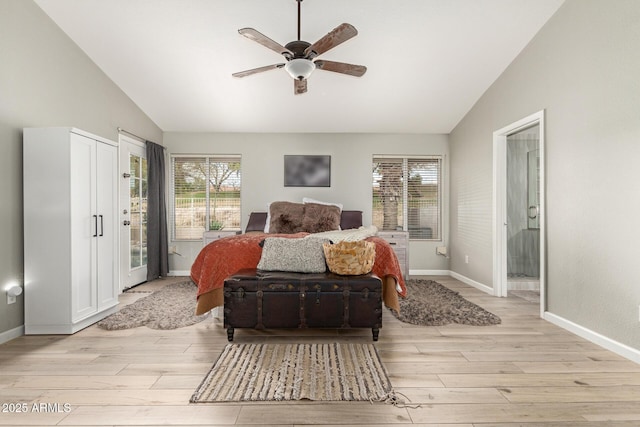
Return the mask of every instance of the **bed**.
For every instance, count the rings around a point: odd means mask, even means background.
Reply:
[[[336,210],[324,204],[309,203],[277,202],[271,204],[269,212],[252,212],[244,234],[225,237],[210,243],[201,250],[191,267],[190,276],[198,288],[197,297],[196,314],[203,314],[224,303],[223,289],[225,279],[243,268],[257,268],[261,260],[263,249],[261,245],[266,238],[296,239],[337,236],[370,233],[371,228],[362,227],[362,211]],[[398,296],[406,297],[406,287],[398,260],[390,244],[383,239],[373,235],[363,239],[372,242],[376,245],[376,254],[372,273],[381,278],[383,283],[383,302],[389,308],[399,311]]]

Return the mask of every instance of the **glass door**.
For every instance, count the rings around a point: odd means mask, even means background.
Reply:
[[[527,213],[528,219],[528,229],[539,229],[540,199],[540,161],[539,150],[537,148],[527,152],[527,189],[528,209]]]
[[[138,269],[147,265],[147,240],[146,236],[147,226],[147,163],[146,158],[132,154],[129,157],[130,163],[130,187],[129,198],[130,202],[129,207],[130,218],[129,233],[130,262],[129,265],[131,270]]]
[[[121,214],[120,221],[120,242],[121,271],[120,275],[121,289],[126,289],[146,281],[147,271],[147,186],[148,171],[145,146],[140,142],[121,136],[120,169],[121,184],[120,191],[121,198],[120,203]]]

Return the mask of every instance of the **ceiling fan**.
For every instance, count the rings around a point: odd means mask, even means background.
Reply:
[[[244,28],[237,30],[240,34],[284,56],[287,62],[270,65],[244,71],[233,73],[233,77],[243,77],[274,69],[284,68],[294,80],[294,94],[302,94],[307,92],[307,80],[313,71],[317,69],[350,75],[358,77],[362,76],[367,70],[365,66],[325,60],[315,58],[333,48],[357,35],[357,30],[350,24],[344,23],[335,28],[313,44],[301,40],[300,33],[300,13],[302,0],[296,0],[298,4],[298,39],[290,42],[283,46],[252,28]]]

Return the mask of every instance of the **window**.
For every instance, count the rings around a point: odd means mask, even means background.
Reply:
[[[147,217],[148,185],[148,172],[147,159],[130,151],[129,158],[130,171],[129,186],[129,215],[130,219],[129,236],[130,257],[129,264],[130,271],[147,265]]]
[[[381,230],[401,230],[408,231],[410,239],[435,240],[441,240],[441,179],[442,157],[412,157],[374,156],[372,171],[373,207],[372,205],[373,224]]]
[[[204,230],[239,229],[241,220],[241,161],[240,156],[191,156],[173,155],[171,159],[172,177],[172,236],[174,240],[194,240],[201,239]]]

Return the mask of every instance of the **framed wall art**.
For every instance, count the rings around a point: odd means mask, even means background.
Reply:
[[[284,155],[284,183],[285,187],[330,187],[331,169],[331,156],[327,155]]]

